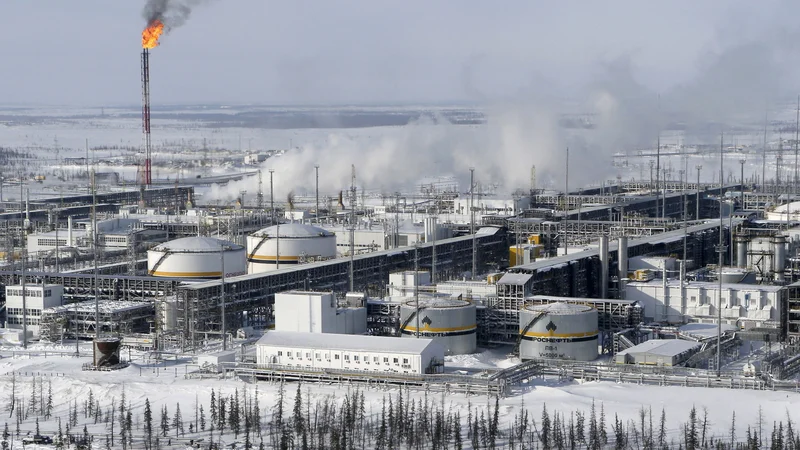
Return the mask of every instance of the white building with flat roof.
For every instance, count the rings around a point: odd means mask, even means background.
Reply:
[[[27,331],[38,338],[40,327],[40,321],[43,309],[62,305],[63,291],[63,286],[52,284],[44,285],[26,284],[25,289],[25,308],[27,311]],[[14,329],[22,329],[24,316],[23,311],[23,290],[21,285],[13,285],[11,286],[6,286],[6,306],[7,316],[6,327]]]
[[[430,339],[408,339],[390,337],[274,331],[268,331],[256,344],[256,361],[259,366],[277,365],[293,367],[350,370],[418,374],[435,373],[440,372],[444,362],[444,347]]]
[[[321,333],[366,334],[367,314],[365,305],[339,306],[336,298],[332,292],[287,291],[275,294],[275,331]]]
[[[679,280],[672,279],[666,280],[657,279],[647,282],[631,282],[626,285],[625,299],[637,301],[643,308],[643,315],[646,321],[677,323],[697,322],[702,323],[716,323],[720,301],[719,283],[715,282],[685,282],[683,287]],[[721,313],[723,322],[743,328],[759,326],[768,321],[778,321],[781,306],[787,291],[782,286],[733,283],[723,283],[721,295]]]

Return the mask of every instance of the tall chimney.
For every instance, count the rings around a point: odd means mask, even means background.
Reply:
[[[607,298],[607,294],[609,274],[609,245],[608,236],[601,236],[599,249],[601,266],[600,285],[600,298],[604,299]]]

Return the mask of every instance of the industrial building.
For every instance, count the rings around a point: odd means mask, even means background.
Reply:
[[[339,305],[333,292],[309,292],[296,290],[276,294],[274,307],[275,313],[275,331],[318,333],[363,334],[367,332],[367,313],[364,295],[348,294],[344,305]]]
[[[701,344],[697,342],[679,339],[653,339],[644,342],[633,347],[618,352],[614,357],[614,361],[618,364],[652,365],[663,366],[676,366],[686,361],[701,348]]]
[[[39,337],[41,315],[44,309],[60,306],[63,301],[63,286],[50,284],[39,285],[25,284],[24,288],[20,285],[5,287],[5,293],[6,327],[13,329],[22,329],[26,319],[28,332],[35,337]],[[23,304],[27,313],[23,314]],[[23,302],[23,288],[25,298]]]
[[[441,371],[444,363],[444,347],[429,339],[399,339],[388,337],[291,332],[285,331],[267,331],[256,344],[256,362],[261,367],[275,365],[321,369],[330,369],[417,374],[437,373]]]
[[[705,323],[716,322],[718,314],[717,309],[721,303],[721,314],[725,323],[736,325],[743,329],[764,326],[766,322],[778,323],[787,294],[785,287],[777,285],[756,284],[722,283],[721,302],[718,282],[690,281],[681,282],[677,279],[655,279],[647,282],[629,282],[626,287],[626,299],[635,301],[643,307],[644,321],[678,324],[694,321]]]

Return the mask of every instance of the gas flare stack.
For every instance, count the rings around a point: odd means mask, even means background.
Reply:
[[[154,20],[142,31],[142,45],[143,49],[141,57],[142,83],[142,117],[144,138],[145,154],[144,172],[140,182],[142,186],[150,186],[152,182],[151,172],[152,164],[151,146],[150,105],[150,84],[149,61],[149,50],[157,46],[159,38],[163,31],[164,27],[163,23],[159,20]]]

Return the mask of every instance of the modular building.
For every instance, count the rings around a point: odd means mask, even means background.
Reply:
[[[615,356],[615,362],[619,364],[636,364],[643,365],[676,366],[684,362],[701,348],[701,344],[696,342],[679,339],[653,339],[619,352]]]
[[[23,290],[21,285],[11,286],[6,286],[6,327],[13,329],[23,329],[23,317],[27,320],[27,331],[34,336],[38,337],[40,333],[40,322],[43,310],[49,308],[62,305],[63,290],[63,286],[59,285],[35,285],[29,284],[25,286],[25,307],[27,314],[23,315]]]
[[[342,307],[337,304],[336,298],[332,292],[289,291],[275,294],[275,330],[293,332],[356,334],[362,334],[366,333],[367,314],[365,305],[347,305]]]
[[[716,323],[720,301],[719,283],[715,282],[685,282],[681,284],[679,280],[672,279],[666,280],[661,279],[647,282],[632,282],[626,285],[626,299],[637,301],[644,309],[643,315],[646,321],[673,323],[677,324],[691,322]],[[745,329],[760,326],[769,321],[778,321],[782,305],[788,292],[784,287],[775,285],[762,285],[734,283],[723,283],[721,299],[723,322]]]
[[[302,368],[332,369],[419,374],[434,373],[440,372],[444,363],[444,347],[430,339],[407,339],[388,337],[273,331],[268,331],[256,344],[256,361],[259,366],[277,365]]]

